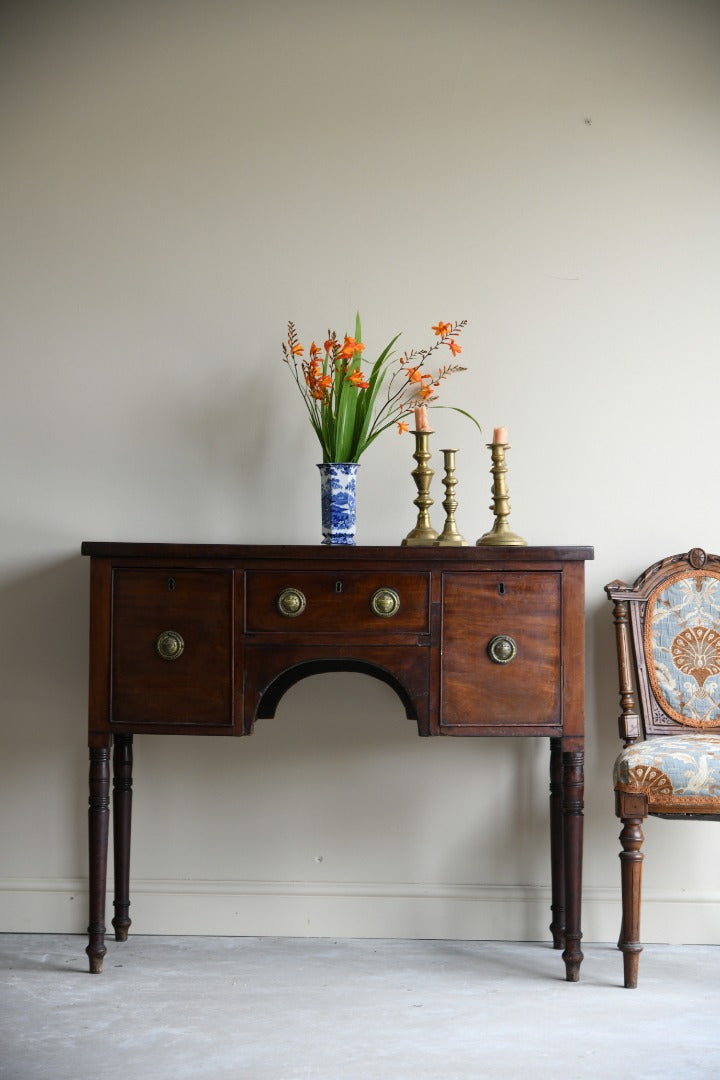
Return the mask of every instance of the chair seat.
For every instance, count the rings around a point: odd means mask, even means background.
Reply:
[[[614,766],[614,786],[616,791],[640,793],[647,795],[649,812],[712,814],[720,813],[720,734],[705,733],[651,738],[631,744],[620,753]]]

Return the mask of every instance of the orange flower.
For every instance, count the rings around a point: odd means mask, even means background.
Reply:
[[[344,339],[344,343],[342,348],[339,353],[339,357],[345,359],[350,359],[355,352],[360,352],[364,350],[364,345],[362,342],[358,342],[353,338],[346,335]]]
[[[305,349],[298,343],[291,347],[291,355],[302,355]]]
[[[418,366],[414,368],[410,369],[406,372],[408,379],[411,383],[418,383],[422,385],[424,383],[432,383],[432,375],[428,373],[422,374]]]
[[[334,343],[332,339],[328,338],[324,343],[324,348],[326,353],[331,353]]]
[[[319,375],[322,369],[319,359],[314,359],[306,363],[303,363],[303,370],[306,382],[310,385]]]
[[[451,324],[440,321],[436,326],[432,326],[432,330],[435,332],[436,336],[441,337],[448,333],[451,328]]]
[[[348,381],[354,386],[360,389],[368,389],[370,384],[366,381],[363,381],[363,374],[359,369],[352,372],[348,377]]]
[[[309,355],[312,360],[316,360],[320,355],[321,351],[314,341],[313,341],[310,347]]]
[[[453,338],[448,343],[450,349],[454,358],[456,356],[463,351],[462,349]]]
[[[409,427],[407,423],[403,421],[399,421],[397,426],[398,428],[398,434],[401,434],[409,432]]]
[[[423,400],[429,399],[433,395],[434,387],[431,385],[427,385],[422,388],[419,392],[418,397]]]

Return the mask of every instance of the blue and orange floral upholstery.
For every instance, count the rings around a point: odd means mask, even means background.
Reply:
[[[653,696],[664,713],[686,729],[688,733],[648,739],[633,743],[622,751],[615,764],[614,783],[616,791],[644,793],[648,800],[648,812],[681,813],[717,813],[720,806],[720,572],[688,569],[663,581],[648,598],[642,637],[645,664]]]
[[[651,684],[656,698],[666,713],[683,725],[704,729],[720,727],[720,574],[702,571],[678,574],[659,587],[649,599],[645,619],[645,649]]]
[[[656,812],[685,814],[718,813],[720,806],[720,734],[656,737],[634,743],[624,749],[616,760],[614,770],[614,787],[616,791],[642,793],[648,798],[648,813]]]

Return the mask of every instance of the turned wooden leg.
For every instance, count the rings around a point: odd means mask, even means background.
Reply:
[[[96,974],[101,972],[106,949],[104,943],[108,831],[109,817],[110,747],[90,747],[88,830],[89,848],[89,940],[86,950],[89,960],[90,973]]]
[[[131,825],[132,795],[133,735],[114,735],[113,767],[113,828],[114,850],[114,916],[112,920],[116,941],[126,941],[131,921],[129,914],[129,876]]]
[[[582,861],[583,853],[584,753],[580,752],[563,752],[563,820],[564,836],[566,921],[564,959],[567,981],[575,982],[579,981],[579,971],[583,956],[580,946],[581,937]]]
[[[563,800],[561,739],[557,738],[550,738],[550,837],[551,859],[551,886],[552,890],[551,909],[552,920],[549,928],[553,939],[553,948],[562,950],[565,946],[565,867],[563,833]]]
[[[623,827],[620,837],[623,850],[620,854],[621,866],[622,908],[622,922],[618,948],[623,952],[624,984],[626,988],[637,988],[639,958],[642,948],[640,941],[640,916],[643,855],[641,849],[644,838],[642,828],[642,817],[622,817]]]

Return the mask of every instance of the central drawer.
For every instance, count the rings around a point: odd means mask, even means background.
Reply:
[[[427,633],[429,629],[429,573],[421,573],[374,570],[355,571],[249,571],[246,576],[245,631],[250,632],[299,632],[303,634],[317,632],[402,632]]]

